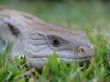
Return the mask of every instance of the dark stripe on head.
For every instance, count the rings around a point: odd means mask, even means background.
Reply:
[[[17,37],[20,35],[20,31],[16,28],[14,27],[16,26],[11,25],[13,24],[8,23],[8,26],[12,34]]]

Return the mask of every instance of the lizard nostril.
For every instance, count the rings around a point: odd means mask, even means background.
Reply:
[[[78,54],[79,53],[82,55],[88,56],[86,55],[91,56],[93,55],[93,46],[89,47],[83,46],[79,46],[78,50]]]
[[[78,50],[79,53],[84,53],[85,52],[84,48],[80,47]]]

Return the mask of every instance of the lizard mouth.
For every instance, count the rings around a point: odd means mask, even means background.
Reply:
[[[58,59],[62,59],[68,61],[68,62],[71,61],[84,61],[82,60],[86,61],[84,60],[89,60],[93,58],[90,56],[87,57],[83,57],[73,58],[68,58],[62,57],[58,57]]]
[[[64,57],[59,57],[59,56],[56,58],[61,59],[71,59],[75,60],[80,59],[86,59],[84,60],[89,59],[93,58],[91,57],[93,56],[83,57],[77,57],[73,58],[69,57],[68,58]],[[46,56],[33,56],[30,58],[49,58]]]
[[[90,58],[91,59],[93,57],[89,56],[88,57],[84,57],[74,58],[66,58],[69,59],[89,59]]]

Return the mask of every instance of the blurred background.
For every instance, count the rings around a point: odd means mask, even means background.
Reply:
[[[3,6],[19,10],[30,13],[34,15],[35,15],[41,19],[50,23],[61,25],[71,28],[80,29],[85,31],[85,28],[89,28],[88,32],[93,32],[93,34],[97,32],[99,32],[108,37],[109,39],[110,29],[110,0],[0,0],[0,5]]]

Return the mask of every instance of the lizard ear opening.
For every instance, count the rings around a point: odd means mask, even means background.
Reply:
[[[4,51],[6,48],[8,44],[8,42],[4,39],[0,37],[0,52]]]

